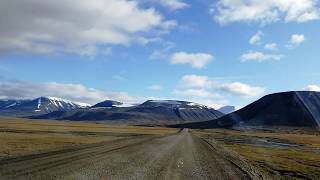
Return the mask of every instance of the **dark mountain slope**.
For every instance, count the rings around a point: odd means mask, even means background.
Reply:
[[[109,100],[105,100],[105,101],[98,103],[93,106],[92,107],[92,108],[103,107],[112,107],[122,105],[123,103],[116,101]]]
[[[215,120],[205,122],[197,123],[191,123],[182,125],[178,125],[175,127],[203,128],[225,127],[240,126],[246,125],[251,126],[288,126],[315,127],[320,128],[320,92],[298,91],[290,91],[292,92],[287,92],[271,94],[266,96],[256,101],[241,109],[230,114],[224,116]]]

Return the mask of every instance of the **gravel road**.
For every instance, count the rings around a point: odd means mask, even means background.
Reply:
[[[27,156],[4,160],[0,160],[0,179],[140,179],[218,179],[263,179],[263,176],[255,169],[251,165],[220,148],[216,143],[211,143],[194,135],[186,129],[176,134],[167,136],[137,136],[119,140],[93,144],[84,146],[77,148],[51,152],[35,155]]]

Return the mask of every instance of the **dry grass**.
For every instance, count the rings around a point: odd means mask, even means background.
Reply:
[[[198,135],[218,142],[225,147],[237,153],[247,159],[253,164],[263,171],[268,173],[276,179],[282,178],[287,179],[297,178],[298,179],[316,179],[320,177],[320,139],[319,132],[315,132],[303,133],[299,130],[296,131],[292,130],[290,132],[282,131],[269,132],[256,130],[240,131],[220,129],[216,129],[214,130],[207,130],[194,132]],[[279,143],[285,142],[283,143],[290,146],[273,145],[272,142]],[[270,146],[259,142],[265,142],[266,139],[269,144],[270,141]]]
[[[0,118],[0,159],[43,152],[62,149],[80,145],[114,140],[136,135],[162,135],[176,133],[176,129],[152,127],[142,127],[119,125],[110,125],[90,123],[56,121],[40,120],[30,120],[10,118]]]
[[[272,174],[276,174],[284,176],[305,178],[307,177],[316,179],[316,177],[320,177],[320,153],[304,150],[284,148],[286,149],[275,148],[257,147],[246,145],[225,145],[225,147],[229,148],[235,151],[239,154],[251,161],[254,165],[258,166],[262,170]]]
[[[281,131],[269,132],[257,130],[248,130],[240,131],[236,130],[220,129],[212,129],[214,130],[209,130],[197,131],[196,133],[200,134],[201,135],[213,135],[216,137],[235,137],[233,138],[240,137],[246,137],[269,138],[282,140],[287,141],[292,143],[309,147],[314,148],[320,148],[320,132],[318,131],[314,131],[307,133],[308,132],[301,133],[300,129],[296,131],[292,130],[289,132],[285,131]]]
[[[26,133],[14,133],[0,132],[0,158],[5,158],[24,155],[49,151],[62,149],[84,144],[94,143],[104,141],[113,140],[118,138],[116,137],[92,136],[83,136],[68,134],[40,134],[34,133],[36,134]]]
[[[40,131],[63,132],[94,132],[98,133],[100,132],[119,133],[123,133],[146,134],[154,134],[163,135],[177,132],[177,130],[172,128],[152,127],[131,126],[127,125],[110,125],[93,123],[81,122],[54,121],[52,120],[30,120],[11,118],[0,118],[0,130],[3,129],[25,130]]]

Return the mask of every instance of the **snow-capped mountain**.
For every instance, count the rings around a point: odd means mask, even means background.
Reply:
[[[140,112],[157,114],[163,116],[163,115],[168,118],[172,118],[179,119],[182,121],[202,121],[214,119],[218,118],[224,115],[224,114],[214,109],[204,105],[192,102],[183,101],[169,100],[149,100],[134,108],[128,111],[133,112]]]
[[[133,106],[129,106],[124,107],[121,105],[112,105],[110,108],[110,102],[105,103],[103,102],[98,106],[109,107],[107,108],[96,108],[80,109],[68,111],[56,111],[48,114],[32,117],[38,119],[52,119],[71,120],[82,121],[80,120],[91,121],[107,121],[126,122],[130,122],[138,124],[171,124],[179,122],[196,122],[214,119],[221,117],[224,114],[209,107],[200,104],[189,102],[182,101],[164,100],[150,100],[141,104]]]
[[[86,108],[90,107],[90,105],[89,104],[81,103],[77,103],[67,100],[61,98],[51,97],[41,97],[31,100],[2,100],[0,104],[0,114],[2,115],[13,116],[26,116],[40,114],[44,114],[49,113],[55,111],[66,111],[70,110]],[[4,103],[7,102],[9,103]]]
[[[164,107],[173,108],[186,109],[186,108],[190,109],[194,108],[201,109],[213,109],[209,107],[204,105],[192,102],[183,101],[173,100],[149,100],[138,106],[141,107]]]
[[[53,97],[40,97],[38,98],[33,100],[29,103],[27,104],[25,103],[22,105],[26,106],[30,106],[36,111],[43,111],[47,113],[59,110],[65,110],[65,111],[74,109],[85,108],[90,107],[90,105],[83,103],[77,103],[67,100],[61,98]]]

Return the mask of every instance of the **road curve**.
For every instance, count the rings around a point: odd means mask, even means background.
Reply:
[[[143,136],[119,140],[112,142],[99,143],[72,149],[35,155],[0,161],[0,179],[140,179],[224,179],[262,179],[261,175],[249,165],[230,160],[226,154],[220,150],[216,146],[194,135],[187,130],[184,130],[176,134],[163,137],[151,136]]]

